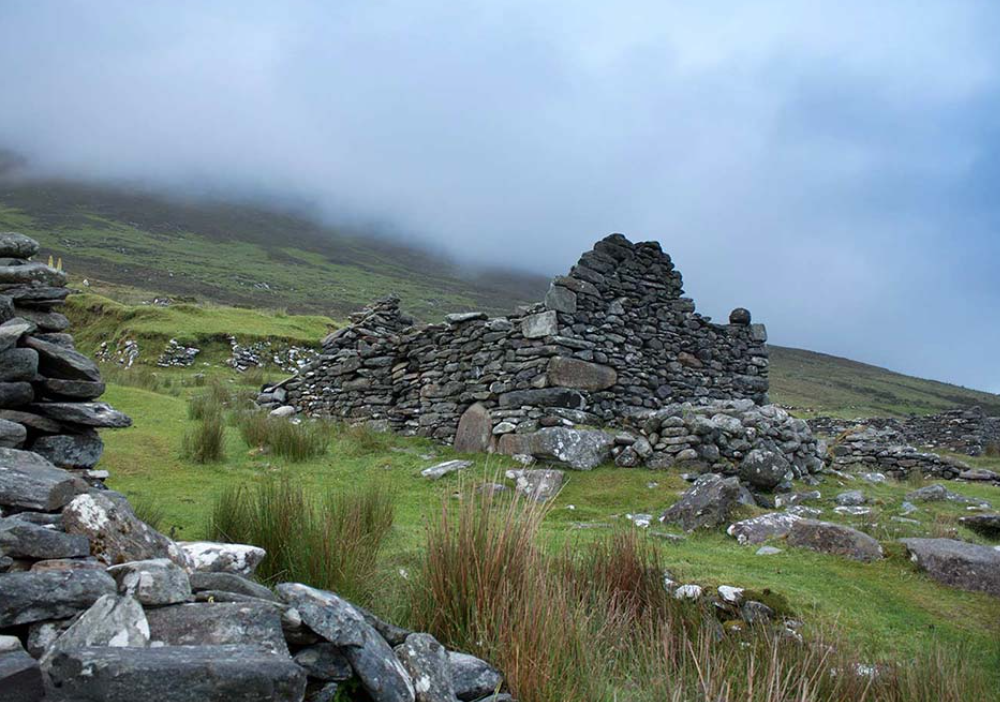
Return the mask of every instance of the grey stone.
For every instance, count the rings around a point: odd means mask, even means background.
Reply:
[[[105,391],[106,387],[103,381],[69,380],[54,378],[45,378],[41,384],[42,394],[48,397],[90,400],[101,396]]]
[[[474,656],[460,652],[448,651],[448,658],[452,679],[452,685],[457,697],[464,702],[470,702],[487,696],[498,691],[503,684],[503,676],[498,670],[484,661]]]
[[[465,312],[463,313],[453,313],[445,316],[445,321],[450,324],[457,325],[471,321],[486,320],[488,316],[482,312]]]
[[[602,431],[576,429],[560,427],[547,427],[530,435],[530,454],[536,457],[556,460],[576,470],[590,470],[611,460],[611,452],[615,441],[613,435]]]
[[[730,314],[729,320],[730,324],[739,325],[750,325],[752,318],[750,311],[744,308],[735,308]]]
[[[521,330],[524,337],[530,339],[539,338],[556,335],[558,332],[558,320],[556,312],[552,310],[532,315],[524,318],[521,323]]]
[[[600,391],[613,387],[618,381],[618,373],[611,367],[585,361],[557,356],[550,360],[547,369],[547,375],[550,383],[555,386],[591,391]]]
[[[490,448],[492,436],[492,422],[489,410],[482,404],[478,402],[473,404],[463,413],[459,421],[453,444],[455,451],[461,453],[484,453]]]
[[[762,556],[777,555],[783,552],[782,550],[775,547],[765,545],[760,547],[755,553],[755,555]]]
[[[431,480],[437,480],[447,475],[463,470],[472,466],[474,462],[467,460],[458,460],[457,459],[443,462],[420,471],[422,476]]]
[[[25,427],[15,422],[9,421],[4,419],[0,419],[0,447],[9,448],[16,448],[21,446],[27,438],[27,431]]]
[[[59,652],[91,646],[124,647],[147,647],[150,643],[150,631],[143,608],[131,597],[119,597],[115,595],[103,595],[54,641],[41,659],[44,666]]]
[[[0,573],[0,590],[4,595],[0,600],[0,628],[22,624],[69,617],[88,608],[102,596],[116,593],[115,581],[104,572],[93,570],[68,570],[70,571]]]
[[[83,536],[67,534],[56,529],[37,525],[12,517],[0,520],[0,554],[16,558],[43,559],[55,559],[85,557],[90,555],[90,545],[88,539]]]
[[[965,527],[989,539],[1000,539],[1000,513],[991,513],[987,514],[980,514],[961,517],[958,521]]]
[[[15,305],[14,311],[16,315],[33,323],[43,332],[61,332],[67,329],[70,325],[68,318],[63,314],[53,311],[36,309]]]
[[[353,671],[349,662],[340,648],[330,643],[323,642],[302,648],[294,656],[295,661],[305,669],[310,678],[326,681],[343,682],[353,677]]]
[[[109,567],[107,571],[117,582],[119,593],[134,598],[143,605],[168,605],[186,601],[191,597],[192,591],[188,576],[177,564],[167,558],[161,558],[123,563]]]
[[[365,643],[364,631],[371,628],[357,609],[351,604],[332,593],[297,583],[285,583],[277,586],[276,590],[280,599],[295,608],[302,622],[317,634],[329,642],[342,647],[354,647],[361,646]]]
[[[456,696],[453,687],[447,651],[432,635],[424,633],[417,633],[409,635],[404,643],[395,648],[395,654],[413,682],[416,702],[454,702]]]
[[[754,449],[744,457],[740,465],[739,478],[753,486],[767,490],[772,489],[784,480],[790,468],[790,464],[783,455],[769,450]]]
[[[36,330],[36,325],[24,319],[15,317],[0,324],[0,352],[8,351],[13,348],[24,335]]]
[[[38,353],[32,349],[26,348],[13,348],[0,353],[0,382],[25,381],[32,381],[38,373]]]
[[[70,380],[79,380],[97,382],[101,380],[99,368],[93,361],[77,351],[57,344],[32,337],[26,337],[25,345],[39,353],[39,371],[46,377]]]
[[[551,284],[546,294],[544,302],[548,310],[570,314],[575,314],[577,310],[577,294],[568,288],[559,285]]]
[[[103,453],[103,441],[94,430],[77,434],[49,435],[39,437],[31,445],[31,450],[43,456],[59,467],[71,469],[89,469],[94,467],[100,459]]]
[[[661,515],[660,521],[664,523],[678,523],[686,531],[693,531],[697,529],[718,527],[728,521],[730,515],[739,503],[741,488],[739,480],[734,477],[716,480],[696,485],[684,492],[681,498]]]
[[[758,544],[773,538],[783,538],[789,533],[795,521],[801,519],[797,515],[786,512],[782,513],[775,512],[761,515],[734,523],[728,527],[727,534],[735,538],[741,545],[752,544]]]
[[[857,506],[865,504],[867,500],[863,492],[856,490],[851,491],[846,491],[839,494],[835,497],[835,501],[838,505],[845,506]]]
[[[26,652],[22,650],[16,650],[5,652],[0,652],[0,700],[7,702],[42,702],[45,698],[45,689],[39,663]]]
[[[86,484],[68,472],[54,466],[44,458],[31,452],[8,448],[0,448],[0,504],[23,509],[32,509],[46,511],[54,511],[60,509],[78,494],[88,489]]]
[[[282,630],[280,612],[270,603],[205,603],[199,602],[152,608],[147,610],[151,646],[163,645],[168,646],[236,645],[256,646],[274,654],[289,655]]]
[[[519,469],[506,472],[507,478],[515,481],[515,491],[537,502],[544,502],[554,498],[560,490],[565,479],[563,471],[552,469]]]
[[[46,402],[29,405],[28,410],[61,422],[65,422],[92,427],[113,428],[125,428],[131,426],[132,421],[128,416],[105,403],[95,402]]]
[[[855,560],[868,561],[880,559],[883,555],[881,546],[873,537],[856,530],[842,525],[808,519],[801,519],[794,522],[787,538],[788,544],[828,554],[844,556]]]
[[[189,563],[184,554],[173,541],[138,519],[125,501],[116,501],[96,490],[76,497],[64,508],[63,517],[64,527],[68,533],[85,535],[91,542],[93,555],[108,565],[160,558],[169,558],[182,567],[187,567]]]
[[[1000,551],[989,547],[951,539],[907,538],[901,540],[910,554],[912,560],[932,578],[946,585],[966,590],[984,592],[1000,598]]]
[[[238,575],[251,576],[266,555],[264,549],[251,545],[200,541],[198,542],[177,542],[179,547],[191,569],[198,572],[230,573]]]
[[[188,646],[145,648],[84,648],[59,653],[52,658],[49,671],[54,690],[53,702],[137,702],[141,701],[174,702],[300,702],[305,694],[306,672],[286,656],[273,655],[253,646],[226,645],[222,646]]]
[[[105,571],[106,566],[95,558],[91,557],[75,557],[73,558],[64,558],[50,559],[38,561],[32,564],[29,572],[43,572],[73,570],[96,570]]]
[[[20,424],[30,430],[34,430],[38,432],[53,434],[63,433],[66,429],[62,424],[54,420],[34,413],[18,410],[4,409],[0,409],[0,419]]]
[[[205,591],[223,591],[276,602],[277,598],[271,590],[264,586],[242,576],[230,573],[194,572],[190,574],[189,580],[192,591],[196,592]]]
[[[0,257],[24,259],[28,259],[37,254],[40,248],[37,241],[23,234],[15,232],[0,232]]]
[[[34,400],[34,391],[31,384],[26,382],[0,382],[0,407],[7,408],[14,408],[29,404]]]

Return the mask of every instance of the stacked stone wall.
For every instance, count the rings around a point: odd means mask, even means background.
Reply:
[[[696,312],[693,301],[683,296],[682,277],[657,242],[633,244],[620,235],[611,235],[583,255],[567,276],[555,277],[543,302],[520,308],[507,317],[491,318],[479,313],[450,314],[444,323],[418,327],[400,311],[398,298],[383,299],[352,318],[352,324],[324,339],[322,354],[293,377],[261,394],[263,406],[289,405],[308,415],[335,417],[351,421],[380,420],[396,432],[454,441],[462,415],[475,403],[486,410],[492,434],[525,433],[564,423],[618,425],[638,411],[662,409],[679,403],[745,399],[761,405],[768,399],[768,356],[765,326],[751,323],[749,311],[735,309],[728,324],[717,324]]]

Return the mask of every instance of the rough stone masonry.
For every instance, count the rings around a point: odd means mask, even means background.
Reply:
[[[519,308],[508,317],[489,318],[483,313],[451,314],[444,323],[420,326],[400,312],[398,298],[383,299],[350,318],[352,323],[324,339],[322,354],[293,377],[263,392],[258,401],[266,407],[290,405],[303,414],[359,421],[380,420],[396,432],[454,442],[460,450],[492,449],[504,434],[528,434],[544,427],[572,424],[621,426],[631,417],[687,402],[747,400],[759,405],[768,402],[768,355],[765,326],[752,323],[748,310],[734,309],[727,324],[717,324],[696,312],[694,302],[683,294],[681,274],[656,242],[633,243],[614,233],[583,254],[568,275],[554,278],[543,302]]]

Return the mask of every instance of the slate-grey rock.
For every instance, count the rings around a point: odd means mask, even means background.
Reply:
[[[464,470],[472,466],[473,462],[468,460],[455,459],[446,461],[427,468],[421,471],[421,475],[426,478],[432,480],[438,480],[447,475]]]
[[[90,538],[92,554],[108,565],[159,558],[169,558],[182,567],[190,565],[185,555],[173,541],[138,519],[126,502],[118,502],[96,490],[76,497],[63,509],[63,526],[68,533],[82,534]]]
[[[858,490],[840,492],[835,498],[835,502],[841,506],[859,506],[865,504],[867,499],[862,491]]]
[[[308,688],[306,693],[305,702],[336,702],[340,691],[340,685],[336,682],[328,682]]]
[[[54,511],[60,509],[78,494],[88,489],[86,484],[68,472],[54,466],[44,458],[31,452],[8,448],[0,448],[0,505],[45,511]]]
[[[37,241],[23,234],[16,232],[0,232],[0,257],[24,259],[29,259],[38,253],[40,247]]]
[[[23,286],[52,287],[61,287],[66,285],[66,277],[65,273],[41,263],[33,262],[25,262],[20,265],[10,265],[0,266],[0,284]]]
[[[147,610],[151,645],[180,646],[225,645],[231,644],[259,647],[271,653],[289,655],[281,627],[281,614],[272,604],[250,603],[203,603],[199,602],[152,608]]]
[[[506,472],[506,477],[515,481],[515,491],[537,502],[544,502],[554,498],[561,488],[565,479],[565,472],[555,469],[517,469]]]
[[[556,284],[552,284],[545,296],[544,302],[547,309],[568,314],[574,314],[577,310],[577,294],[568,288]]]
[[[408,636],[404,643],[395,648],[395,654],[413,682],[416,702],[455,702],[456,696],[453,686],[447,650],[432,636],[426,633],[416,633]]]
[[[521,331],[525,338],[530,339],[540,338],[554,335],[558,333],[558,320],[556,312],[552,310],[532,315],[524,318],[521,323]]]
[[[41,559],[55,559],[85,557],[90,555],[90,544],[87,538],[83,536],[70,534],[51,528],[30,523],[13,517],[0,519],[0,554],[16,558]]]
[[[131,426],[132,421],[128,416],[105,403],[97,402],[46,402],[29,405],[28,410],[59,421],[91,427],[108,428],[125,428]]]
[[[790,468],[790,464],[782,454],[768,450],[754,449],[745,456],[740,465],[739,476],[743,481],[755,487],[767,490],[772,489],[783,481]]]
[[[57,638],[42,658],[43,665],[47,666],[53,656],[62,651],[92,646],[123,647],[147,647],[150,643],[150,631],[144,611],[140,604],[131,597],[119,597],[115,595],[103,595]]]
[[[1000,513],[989,513],[987,514],[978,514],[961,517],[959,521],[962,525],[979,534],[989,539],[1000,540]]]
[[[70,325],[68,318],[64,315],[60,313],[48,310],[37,309],[16,305],[15,310],[16,315],[35,324],[42,333],[57,333],[66,330]]]
[[[498,691],[503,683],[503,677],[499,670],[482,660],[469,654],[453,651],[448,651],[448,658],[453,688],[457,697],[464,702],[471,702],[487,696]]]
[[[104,393],[106,388],[105,383],[100,381],[70,380],[55,378],[45,378],[40,385],[42,394],[50,398],[66,398],[76,400],[90,400],[99,397]]]
[[[238,575],[251,575],[266,555],[265,550],[254,545],[200,541],[198,542],[181,542],[177,544],[191,569],[199,572],[232,573]]]
[[[855,560],[868,561],[880,559],[883,555],[882,549],[877,540],[857,530],[841,525],[809,519],[801,519],[794,522],[787,538],[787,544],[829,554],[844,556]]]
[[[6,351],[12,349],[24,335],[36,330],[36,325],[22,318],[15,317],[0,324],[0,352]]]
[[[365,689],[375,702],[414,702],[414,691],[411,681],[387,643],[352,605],[334,594],[297,583],[285,583],[277,586],[277,595],[296,610],[306,626],[327,641],[341,647]]]
[[[786,537],[795,521],[801,519],[797,515],[786,512],[772,512],[736,522],[728,527],[727,534],[735,538],[741,545],[762,543],[770,539]]]
[[[327,642],[323,642],[302,648],[294,656],[295,661],[306,670],[309,677],[317,680],[343,682],[353,677],[353,670],[348,660],[339,647]]]
[[[5,408],[14,408],[29,404],[34,400],[34,391],[32,385],[27,382],[0,382],[0,407]]]
[[[1000,598],[1000,551],[987,546],[949,539],[919,538],[906,538],[901,540],[910,554],[912,560],[932,578],[946,585],[966,590],[984,592]]]
[[[0,653],[0,701],[7,702],[42,702],[45,698],[45,690],[41,670],[38,662],[22,649]]]
[[[726,523],[739,502],[742,487],[738,478],[732,477],[697,484],[683,493],[682,497],[661,515],[660,521],[664,523],[678,523],[686,531],[692,531],[703,528],[713,528]]]
[[[192,572],[189,577],[190,587],[193,592],[208,591],[223,591],[276,602],[277,598],[270,589],[262,585],[237,574],[221,572]]]
[[[483,453],[489,449],[492,437],[492,423],[489,410],[482,403],[476,402],[471,405],[462,415],[457,428],[453,444],[455,451],[459,453]]]
[[[103,595],[114,595],[116,591],[115,581],[104,572],[95,570],[69,570],[71,571],[0,573],[0,591],[4,596],[0,598],[0,628],[22,624],[69,617],[90,607]]]
[[[66,430],[62,424],[54,420],[35,413],[20,410],[0,409],[0,419],[20,424],[28,429],[43,433],[58,434]]]
[[[9,448],[17,448],[22,446],[27,437],[27,431],[25,427],[15,422],[9,421],[4,419],[0,419],[0,447]]]
[[[89,469],[94,467],[100,459],[103,453],[104,444],[97,432],[92,430],[74,434],[48,435],[39,437],[31,445],[31,450],[43,456],[57,466],[69,469]]]
[[[614,436],[606,432],[594,430],[584,430],[561,427],[546,427],[530,435],[530,453],[538,458],[546,458],[555,460],[577,470],[590,470],[611,460],[611,451],[615,444]]]
[[[0,353],[0,382],[27,381],[34,380],[38,372],[38,354],[35,350],[28,348],[13,348]]]
[[[301,702],[305,692],[306,673],[288,657],[271,654],[256,647],[227,645],[223,646],[188,646],[149,648],[84,648],[59,653],[52,658],[49,670],[54,689],[53,702],[137,702],[141,701],[176,702]]]
[[[618,373],[611,367],[576,359],[556,356],[549,361],[547,369],[548,380],[552,385],[562,387],[591,391],[600,391],[613,387],[618,381]]]
[[[377,631],[381,637],[387,641],[392,647],[401,644],[410,634],[415,633],[410,630],[398,626],[384,620],[362,607],[354,605],[355,609],[361,614],[365,621]]]
[[[187,573],[171,560],[166,558],[127,562],[109,567],[107,571],[116,581],[119,593],[133,598],[143,605],[168,605],[187,601],[192,595],[192,589]]]
[[[100,371],[95,362],[82,354],[70,348],[34,337],[26,337],[24,344],[39,353],[39,370],[41,374],[47,377],[69,380],[79,380],[95,382],[101,381]]]

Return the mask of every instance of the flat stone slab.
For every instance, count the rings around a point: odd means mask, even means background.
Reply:
[[[555,386],[570,388],[588,391],[599,391],[609,389],[618,382],[618,373],[611,367],[581,360],[556,356],[550,360],[547,369],[548,378],[550,383]]]
[[[52,658],[49,671],[56,693],[53,699],[57,702],[250,702],[301,702],[305,693],[306,672],[287,656],[272,655],[256,647],[227,645],[146,648],[85,648],[59,653]]]
[[[0,519],[0,554],[16,558],[41,559],[56,559],[86,557],[90,555],[90,542],[85,536],[68,534],[59,530],[21,520],[16,517]]]
[[[761,515],[734,523],[728,527],[727,534],[735,538],[741,545],[754,544],[759,544],[771,539],[786,537],[791,530],[793,524],[801,518],[797,515],[786,512],[776,512]]]
[[[949,539],[906,538],[901,540],[910,554],[912,560],[932,578],[946,585],[966,590],[984,592],[1000,598],[1000,549]]]
[[[56,467],[43,457],[31,452],[8,448],[0,448],[0,504],[19,508],[46,511],[55,511],[61,508],[80,493],[85,491],[89,488],[85,483],[68,472]]]
[[[554,469],[514,469],[506,472],[506,477],[515,481],[515,491],[537,502],[544,502],[554,498],[562,487],[565,479],[565,472]]]
[[[39,369],[42,375],[53,378],[69,380],[79,380],[95,382],[101,381],[100,371],[96,363],[86,356],[70,348],[34,337],[28,336],[23,343],[39,353]]]
[[[194,572],[189,575],[189,580],[192,591],[196,592],[207,591],[223,591],[276,602],[277,598],[270,589],[245,577],[231,573],[217,572]]]
[[[85,569],[61,571],[4,573],[0,578],[0,628],[22,624],[70,617],[91,607],[102,595],[116,595],[115,581],[103,571]]]
[[[461,453],[480,453],[485,452],[489,449],[492,438],[492,422],[490,412],[485,406],[478,402],[471,405],[462,415],[459,421],[453,445],[456,452]]]
[[[422,476],[431,480],[437,480],[447,475],[463,470],[472,466],[474,462],[467,460],[450,460],[425,469],[420,472]]]
[[[230,573],[238,575],[251,575],[266,555],[266,551],[260,547],[249,545],[200,541],[198,542],[178,542],[178,546],[185,556],[193,571],[200,572]]]
[[[289,655],[282,631],[280,611],[269,603],[192,603],[148,609],[147,615],[151,645],[182,646],[223,645],[234,644],[260,647],[274,654]]]
[[[685,491],[679,500],[660,515],[661,523],[678,523],[686,531],[692,531],[703,528],[714,528],[727,522],[731,514],[740,502],[742,487],[737,477],[702,482]]]
[[[144,611],[140,604],[130,597],[118,597],[114,595],[105,595],[100,598],[88,609],[67,629],[63,632],[47,650],[41,661],[45,667],[53,656],[61,651],[93,646],[122,647],[147,647],[150,642],[150,632]]]
[[[883,557],[882,549],[877,540],[870,536],[852,528],[836,524],[808,519],[801,519],[793,523],[787,539],[789,545],[805,548],[823,553],[842,556],[863,561],[877,560]]]
[[[45,402],[28,405],[29,410],[58,421],[99,428],[126,428],[132,425],[132,421],[128,416],[105,403],[97,402]]]
[[[108,574],[115,578],[120,594],[132,597],[142,604],[156,606],[175,604],[189,600],[192,595],[192,589],[187,573],[179,566],[168,558],[163,558],[129,562],[112,566],[107,569]]]
[[[527,435],[529,443],[529,453],[537,458],[553,459],[571,468],[578,470],[590,470],[611,460],[611,451],[616,442],[613,435],[602,431],[577,429],[561,427],[548,427]]]
[[[39,243],[35,240],[23,234],[16,232],[0,232],[0,257],[7,258],[15,258],[28,259],[37,254],[40,248]]]

